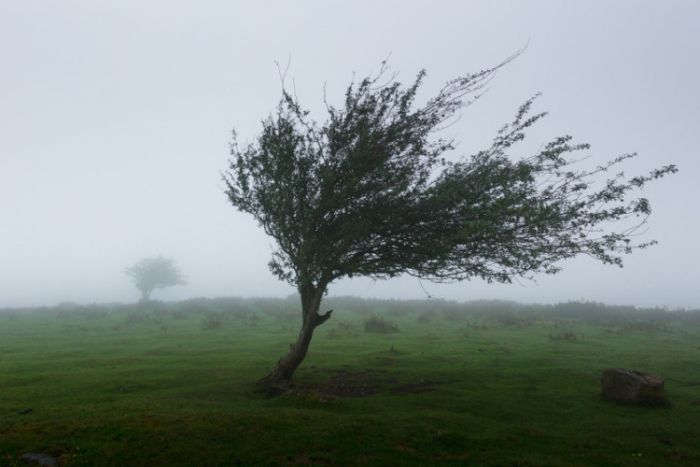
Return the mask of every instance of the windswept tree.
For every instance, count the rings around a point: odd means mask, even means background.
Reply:
[[[185,280],[171,258],[160,256],[151,258],[143,258],[131,267],[125,269],[124,273],[131,278],[136,287],[141,293],[141,301],[148,301],[152,292],[157,289],[186,284]]]
[[[416,105],[416,95],[424,79],[425,70],[407,87],[382,72],[349,85],[341,107],[326,104],[327,118],[322,124],[314,120],[293,95],[283,89],[277,110],[262,123],[262,131],[255,142],[239,147],[234,132],[229,169],[224,174],[228,198],[234,207],[253,216],[278,245],[269,264],[272,272],[298,289],[301,301],[301,327],[297,340],[261,383],[275,387],[286,387],[304,358],[315,329],[329,319],[332,311],[319,313],[322,300],[332,282],[344,277],[365,276],[382,279],[404,274],[440,282],[460,281],[474,278],[506,283],[515,278],[559,272],[562,260],[583,254],[621,267],[623,255],[651,245],[654,241],[636,242],[634,236],[651,211],[648,199],[631,196],[649,182],[677,170],[672,164],[632,178],[607,173],[636,154],[625,154],[593,169],[580,168],[581,157],[574,157],[590,148],[587,144],[574,143],[571,136],[556,137],[531,154],[517,154],[517,144],[525,138],[526,131],[547,113],[531,113],[534,97],[519,107],[514,119],[499,130],[490,146],[470,157],[452,158],[454,142],[438,134],[463,108],[479,97],[479,92],[502,65],[448,81],[425,105]]]

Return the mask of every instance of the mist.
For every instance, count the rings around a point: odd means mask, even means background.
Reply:
[[[343,280],[330,285],[330,295],[412,299],[431,297],[454,300],[497,299],[539,304],[581,300],[648,307],[699,308],[697,289],[700,254],[694,243],[699,224],[700,189],[693,177],[700,168],[694,140],[700,118],[700,42],[696,25],[700,5],[694,2],[577,2],[445,2],[437,6],[423,2],[268,2],[258,5],[221,2],[136,2],[38,1],[0,3],[0,55],[3,59],[0,96],[0,307],[48,305],[64,302],[131,302],[140,296],[123,270],[142,258],[160,255],[173,258],[188,284],[156,291],[153,298],[164,300],[227,296],[286,297],[295,289],[276,279],[266,267],[275,244],[250,217],[235,210],[226,199],[220,173],[226,169],[233,128],[242,142],[256,139],[262,119],[275,109],[281,90],[278,62],[301,102],[322,120],[324,88],[329,101],[339,103],[351,78],[375,72],[385,58],[406,84],[424,67],[428,72],[424,92],[427,97],[451,78],[495,65],[527,44],[526,52],[499,72],[480,101],[465,109],[460,121],[446,131],[460,142],[455,156],[470,155],[487,146],[497,131],[526,99],[542,91],[535,108],[551,113],[529,135],[523,152],[563,133],[592,145],[585,163],[594,166],[626,152],[640,153],[623,168],[631,176],[665,164],[677,164],[680,172],[643,190],[654,209],[642,239],[660,241],[656,246],[628,256],[622,269],[583,258],[567,261],[561,274],[497,286],[477,280],[444,286],[406,277],[383,281],[364,279]]]

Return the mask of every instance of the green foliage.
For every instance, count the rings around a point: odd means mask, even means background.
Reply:
[[[584,337],[579,335],[578,335],[570,331],[559,333],[560,334],[549,335],[550,340],[557,341],[562,341],[575,342]]]
[[[250,213],[279,245],[269,267],[279,277],[301,288],[310,287],[324,291],[332,280],[359,275],[383,278],[405,273],[442,282],[478,277],[488,281],[509,282],[513,277],[560,271],[559,261],[584,253],[605,263],[622,264],[621,256],[654,242],[635,243],[632,237],[652,211],[648,199],[630,196],[651,181],[677,170],[672,164],[628,179],[620,173],[605,180],[605,174],[635,154],[625,154],[595,169],[578,169],[576,154],[588,150],[589,145],[575,143],[569,135],[553,139],[534,154],[517,156],[513,153],[529,128],[545,116],[544,112],[531,114],[534,98],[526,101],[518,110],[514,119],[500,130],[489,147],[472,156],[449,162],[445,157],[455,149],[453,141],[436,137],[438,130],[450,123],[458,111],[477,97],[480,89],[505,62],[493,68],[452,80],[423,105],[416,105],[416,95],[426,75],[423,70],[407,88],[381,73],[349,85],[340,108],[327,104],[327,120],[318,124],[293,96],[284,91],[276,113],[262,122],[262,132],[255,142],[240,148],[234,133],[229,170],[224,177],[230,202],[241,211]]]
[[[364,321],[364,326],[365,332],[377,333],[381,333],[385,334],[398,332],[398,326],[395,324],[381,317],[377,316],[371,316]]]
[[[144,258],[129,268],[125,269],[124,273],[131,278],[135,286],[142,294],[141,298],[145,301],[149,299],[152,292],[156,289],[185,284],[184,278],[175,265],[173,259],[160,256],[150,258]]]
[[[357,326],[351,321],[347,320],[343,320],[337,322],[335,327],[328,332],[328,336],[332,338],[338,338],[355,337],[358,335],[357,330]]]
[[[205,314],[203,318],[202,325],[203,329],[210,330],[218,329],[224,325],[225,321],[225,316],[220,312],[218,313],[209,313]]]

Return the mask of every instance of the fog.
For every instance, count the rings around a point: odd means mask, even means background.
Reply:
[[[697,141],[700,118],[700,39],[697,27],[699,2],[551,1],[418,2],[414,1],[291,2],[157,1],[1,1],[0,5],[0,306],[24,306],[74,302],[136,301],[140,295],[122,271],[144,256],[171,256],[187,278],[187,285],[156,291],[153,298],[172,300],[204,296],[286,296],[295,291],[266,268],[274,243],[249,216],[235,211],[224,196],[220,172],[226,169],[232,128],[242,141],[253,140],[280,96],[280,78],[274,62],[289,66],[287,85],[293,84],[300,101],[322,119],[324,84],[329,102],[339,102],[350,79],[374,72],[386,56],[402,82],[409,82],[422,67],[428,69],[424,98],[450,78],[492,66],[527,44],[527,50],[492,79],[485,97],[465,110],[461,120],[446,131],[460,142],[457,155],[469,155],[487,146],[499,127],[511,119],[519,105],[538,91],[544,93],[535,106],[551,114],[530,132],[523,153],[560,134],[572,134],[578,141],[592,143],[587,162],[594,166],[623,153],[640,153],[623,168],[631,176],[670,163],[678,164],[679,173],[651,184],[643,193],[651,200],[653,213],[641,240],[656,239],[660,244],[627,257],[623,269],[580,258],[566,262],[561,274],[495,286],[477,280],[442,286],[406,277],[387,281],[345,280],[330,285],[330,295],[394,298],[497,299],[547,303],[579,299],[641,306],[700,307],[697,289],[700,254],[695,242],[700,222]]]

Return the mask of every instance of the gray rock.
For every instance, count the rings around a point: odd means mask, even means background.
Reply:
[[[601,380],[601,386],[603,397],[609,400],[626,403],[639,404],[662,404],[666,402],[664,380],[660,376],[648,373],[632,370],[620,368],[613,368],[604,370]]]
[[[45,454],[39,453],[27,453],[20,456],[20,460],[26,464],[53,467],[58,467],[58,460],[51,456]]]

